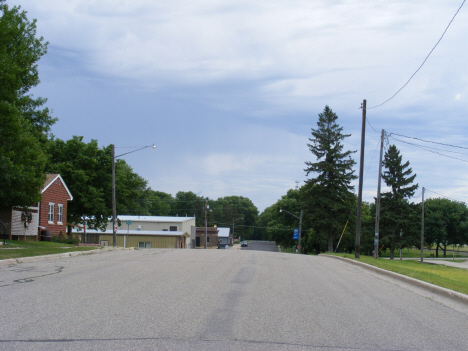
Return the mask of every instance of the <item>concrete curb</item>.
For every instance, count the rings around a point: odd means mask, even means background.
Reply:
[[[69,257],[73,257],[83,255],[100,254],[104,252],[112,251],[117,250],[130,250],[134,248],[127,248],[115,247],[117,248],[110,247],[106,247],[102,249],[97,249],[86,251],[76,251],[68,252],[60,254],[53,254],[49,255],[37,256],[24,257],[13,259],[0,260],[0,267],[11,266],[23,263],[39,261],[47,260],[60,259]]]
[[[461,293],[448,289],[429,283],[413,278],[397,273],[379,268],[368,264],[343,257],[323,254],[318,255],[321,256],[338,259],[346,262],[351,264],[359,266],[378,273],[384,275],[406,282],[425,289],[435,294],[450,298],[468,305],[468,295]]]

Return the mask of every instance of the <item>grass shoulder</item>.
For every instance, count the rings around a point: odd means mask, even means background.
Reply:
[[[375,259],[370,256],[365,256],[361,255],[359,259],[355,259],[354,254],[338,254],[331,254],[333,255],[343,257],[361,262],[380,268],[407,276],[449,289],[462,293],[468,294],[468,269],[451,267],[426,263],[421,264],[420,261],[414,260],[401,260]]]
[[[61,243],[40,241],[36,242],[6,240],[7,245],[0,245],[0,260],[25,257],[37,256],[53,254],[57,254],[76,251],[86,251],[95,249],[98,247],[79,246]]]

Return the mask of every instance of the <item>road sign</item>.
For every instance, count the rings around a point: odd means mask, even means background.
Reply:
[[[295,240],[299,239],[299,229],[294,229],[293,232],[293,239]]]
[[[130,220],[126,220],[126,223],[128,226],[132,224],[133,222]]]

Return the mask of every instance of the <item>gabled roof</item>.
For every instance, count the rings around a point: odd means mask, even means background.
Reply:
[[[218,237],[224,237],[228,238],[230,235],[230,229],[228,226],[227,228],[223,227],[218,227]]]
[[[118,215],[117,218],[122,221],[131,220],[131,221],[150,222],[156,223],[169,222],[178,222],[180,223],[188,221],[193,220],[196,218],[194,217],[180,217],[158,216],[144,216],[122,215]]]
[[[62,185],[63,185],[67,192],[70,198],[69,200],[73,200],[73,197],[65,183],[62,178],[60,174],[46,174],[46,180],[44,184],[42,191],[41,189],[41,194],[42,194],[58,179],[60,179]]]

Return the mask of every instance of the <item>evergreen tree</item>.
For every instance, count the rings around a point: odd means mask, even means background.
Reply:
[[[409,160],[402,165],[402,157],[395,145],[391,145],[385,155],[383,164],[386,169],[382,175],[387,186],[391,188],[391,191],[382,194],[381,205],[381,217],[380,222],[381,228],[381,243],[390,248],[390,259],[394,258],[394,249],[417,244],[417,222],[415,216],[415,206],[409,203],[408,199],[413,196],[419,184],[413,184],[416,174],[412,174],[412,170],[409,166]]]
[[[328,240],[328,251],[332,253],[333,249],[335,236],[341,233],[346,222],[353,204],[354,198],[352,191],[351,181],[357,178],[354,174],[353,167],[355,163],[351,156],[355,151],[344,151],[342,141],[351,135],[341,133],[343,129],[336,122],[338,116],[326,105],[324,111],[319,114],[319,119],[317,123],[318,129],[312,129],[312,137],[308,145],[309,149],[316,158],[316,162],[305,162],[306,166],[305,170],[306,174],[315,173],[316,177],[307,180],[305,185],[301,189],[303,203],[308,214],[305,225],[315,230],[311,232],[321,237],[325,236]]]

